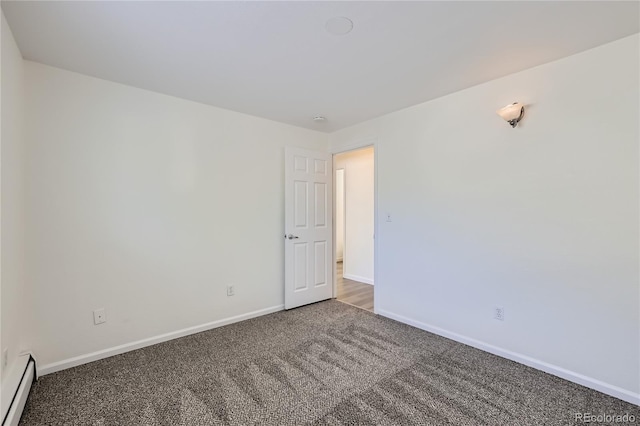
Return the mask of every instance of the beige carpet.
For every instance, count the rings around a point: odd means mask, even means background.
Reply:
[[[20,424],[27,425],[301,425],[556,425],[575,424],[575,413],[632,413],[640,423],[640,411],[638,407],[527,367],[335,301],[328,301],[235,324],[124,354],[42,377],[35,383]]]

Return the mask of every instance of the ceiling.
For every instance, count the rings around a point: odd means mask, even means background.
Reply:
[[[25,59],[121,83],[311,129],[330,132],[496,78],[566,56],[639,32],[639,2],[588,1],[550,2],[533,1],[409,2],[186,2],[146,1],[140,2],[2,1],[2,8]],[[341,37],[324,30],[327,20],[345,16],[353,21],[353,31]],[[311,119],[319,115],[327,117],[326,123],[316,123]]]

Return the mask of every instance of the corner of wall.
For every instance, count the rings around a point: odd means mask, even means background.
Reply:
[[[24,257],[24,159],[25,146],[23,135],[23,88],[23,59],[3,12],[2,11],[0,28],[1,34],[1,54],[0,95],[1,99],[0,170],[0,309],[1,326],[0,339],[0,360],[1,378],[3,385],[22,351],[25,280]]]

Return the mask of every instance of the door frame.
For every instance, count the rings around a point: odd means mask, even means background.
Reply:
[[[340,147],[331,147],[329,151],[332,157],[333,204],[332,208],[333,212],[332,228],[333,236],[332,258],[333,266],[333,299],[337,298],[337,262],[336,239],[336,205],[335,201],[336,193],[336,181],[335,177],[336,165],[336,155],[348,152],[355,151],[365,148],[373,147],[374,153],[374,261],[374,313],[378,314],[378,292],[379,284],[378,275],[379,231],[378,221],[379,217],[378,210],[378,142],[376,137],[358,140],[344,145]],[[345,216],[346,214],[346,169],[345,171]],[[346,249],[346,240],[344,244],[344,249]],[[345,227],[345,236],[346,234],[346,225]],[[345,253],[342,254],[344,259]]]
[[[337,173],[340,169],[343,173],[342,204],[343,209],[342,216],[343,233],[342,237],[343,253],[343,266],[345,262],[346,244],[346,173],[346,169],[343,168],[339,169],[335,169],[335,158],[334,158],[336,154],[332,154],[332,161],[334,168],[334,191],[336,191],[334,194],[334,215],[333,222],[334,226],[333,235],[335,239],[336,253],[336,264],[337,262],[337,243],[338,243],[336,231],[337,231],[337,212]]]

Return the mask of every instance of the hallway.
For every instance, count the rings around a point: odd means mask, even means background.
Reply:
[[[343,262],[337,262],[337,285],[338,293],[337,300],[373,312],[374,286],[343,278]]]

